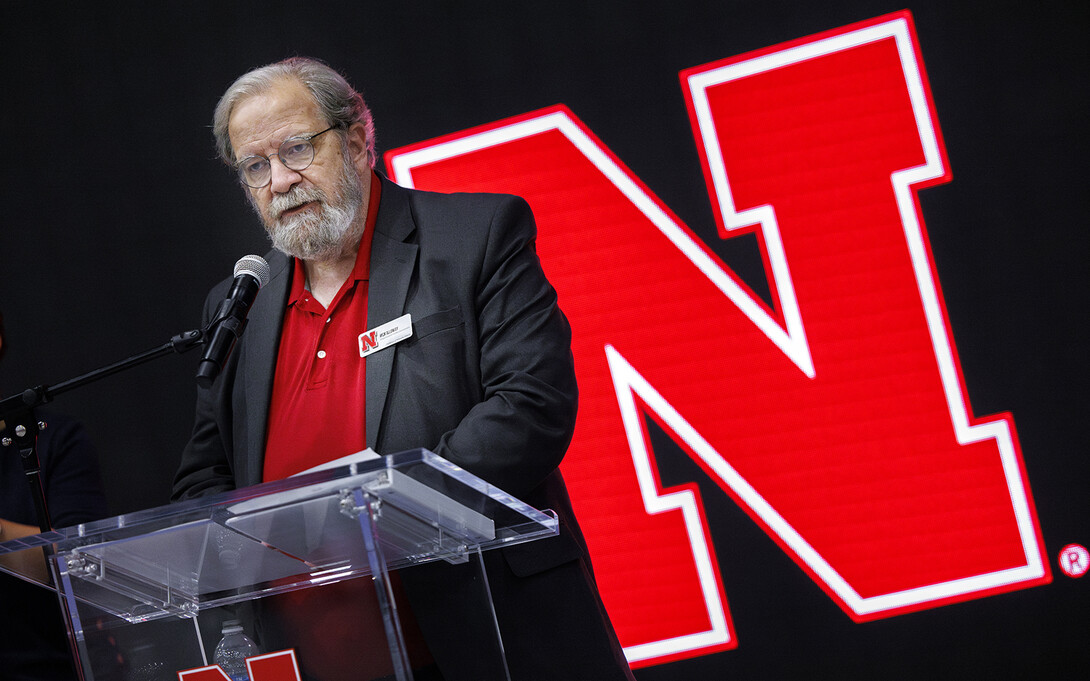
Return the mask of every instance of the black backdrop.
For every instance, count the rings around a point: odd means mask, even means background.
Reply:
[[[197,326],[203,294],[245,253],[264,253],[267,244],[230,172],[216,162],[208,128],[214,103],[229,81],[247,69],[294,54],[317,55],[340,69],[366,94],[376,116],[379,152],[560,102],[565,103],[674,211],[705,240],[717,240],[677,75],[682,69],[902,9],[904,5],[870,0],[831,2],[573,2],[235,3],[99,3],[4,7],[0,48],[4,66],[0,296],[9,347],[0,378],[3,396],[39,383],[55,383],[167,341],[174,334]],[[959,676],[1011,678],[1074,673],[1087,662],[1087,580],[1073,580],[1054,568],[1057,551],[1068,542],[1090,543],[1090,472],[1086,418],[1088,278],[1087,193],[1082,187],[1087,145],[1088,10],[1083,2],[960,3],[931,0],[910,3],[954,180],[922,192],[920,200],[974,414],[1013,412],[1055,580],[1047,586],[865,624],[853,624],[724,494],[704,494],[713,535],[739,640],[736,651],[639,670],[639,679],[740,678],[939,678]],[[120,513],[165,503],[174,467],[191,424],[195,354],[164,359],[59,398],[58,407],[83,419],[99,447],[112,510]],[[728,263],[752,280],[762,275],[743,248],[723,251]],[[679,454],[672,474],[709,483]],[[669,459],[669,437],[655,449]]]

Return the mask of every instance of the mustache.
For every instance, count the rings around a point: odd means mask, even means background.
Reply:
[[[301,187],[297,186],[287,193],[274,196],[269,205],[269,215],[274,220],[279,220],[283,212],[287,211],[312,201],[322,203],[326,201],[325,193],[316,187]]]

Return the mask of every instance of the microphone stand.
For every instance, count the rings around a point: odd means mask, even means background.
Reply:
[[[7,432],[12,433],[1,440],[4,446],[16,445],[22,457],[24,472],[30,485],[40,528],[43,533],[53,529],[40,477],[40,463],[36,448],[37,437],[46,424],[37,420],[35,416],[36,408],[53,400],[55,396],[173,352],[181,354],[205,342],[205,332],[198,330],[190,330],[172,337],[170,341],[158,347],[52,386],[39,385],[0,401],[0,420],[5,422]]]
[[[5,425],[5,434],[2,439],[3,447],[16,446],[22,458],[23,467],[33,500],[40,530],[45,534],[53,529],[41,477],[41,466],[36,447],[38,435],[48,425],[35,417],[35,409],[51,401],[55,396],[173,352],[181,354],[205,342],[207,331],[191,330],[174,336],[165,344],[131,357],[52,386],[39,385],[0,401],[0,419]],[[45,559],[55,585],[60,589],[60,568],[52,558],[51,546],[46,545],[43,549]],[[79,645],[69,625],[69,639],[75,670],[79,679],[85,678],[79,659]],[[58,591],[61,608],[67,624],[72,621],[68,600]]]

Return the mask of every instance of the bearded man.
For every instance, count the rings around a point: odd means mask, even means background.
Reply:
[[[174,483],[174,499],[184,499],[282,478],[368,446],[383,455],[424,447],[536,507],[556,510],[562,523],[557,537],[486,552],[484,559],[512,680],[633,679],[595,587],[587,551],[558,468],[573,433],[577,397],[568,326],[535,253],[536,228],[528,205],[518,197],[477,194],[446,195],[403,189],[376,172],[372,117],[361,96],[336,72],[317,60],[294,58],[248,72],[228,88],[215,111],[214,132],[222,159],[235,169],[275,248],[267,257],[272,275],[249,313],[248,328],[212,386],[199,389],[195,427]],[[489,630],[486,612],[475,613],[470,596],[475,578],[469,566],[434,563],[402,571],[397,586],[410,663],[417,678],[476,681],[503,677],[478,651]],[[304,672],[323,679],[380,677],[389,670],[358,667],[360,644],[338,638],[379,616],[367,581],[355,581],[296,592],[284,611],[309,612],[292,635],[315,640],[296,645]],[[412,337],[363,358],[358,346],[358,335],[410,313]],[[206,323],[227,292],[229,279],[210,292],[205,307]],[[307,658],[298,646],[325,651]]]

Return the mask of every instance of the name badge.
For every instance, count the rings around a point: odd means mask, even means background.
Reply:
[[[406,314],[394,320],[368,331],[361,333],[358,337],[360,356],[362,358],[411,337],[412,331],[411,314]]]

